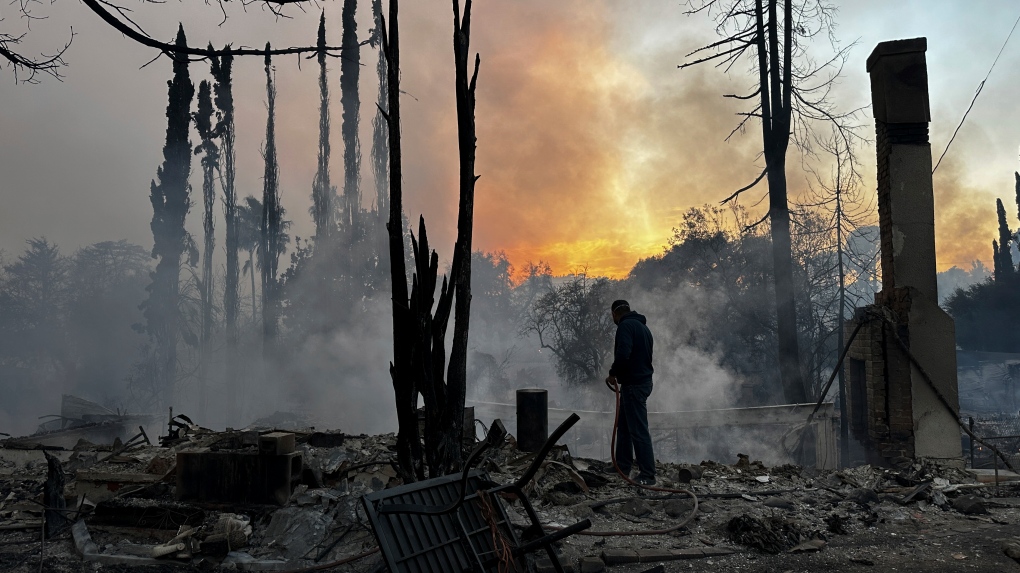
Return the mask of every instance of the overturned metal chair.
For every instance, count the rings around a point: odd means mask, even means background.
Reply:
[[[513,483],[502,485],[491,482],[487,473],[471,467],[487,449],[501,445],[507,433],[499,419],[494,422],[485,441],[476,446],[466,462],[463,473],[439,477],[365,495],[362,500],[390,573],[523,573],[531,570],[524,555],[544,549],[557,573],[564,573],[553,547],[555,542],[590,527],[592,523],[587,519],[566,528],[547,534],[523,489],[531,480],[554,445],[580,418],[573,414],[556,429],[543,446],[526,472]],[[533,540],[522,542],[513,528],[500,498],[501,494],[510,494],[520,501],[532,524],[524,533]]]

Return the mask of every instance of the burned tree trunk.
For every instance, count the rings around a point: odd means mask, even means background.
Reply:
[[[188,183],[192,151],[189,132],[191,118],[190,107],[194,92],[194,86],[190,79],[187,56],[172,56],[174,76],[168,83],[168,93],[166,142],[163,150],[164,160],[150,186],[150,199],[153,209],[151,225],[154,241],[152,256],[159,259],[148,288],[149,296],[143,307],[148,332],[153,339],[156,355],[156,383],[162,394],[161,401],[166,406],[173,402],[177,363],[177,342],[180,329],[178,306],[180,296],[179,279],[181,260],[188,238],[184,223],[190,207],[190,188]],[[177,45],[186,46],[184,30],[180,27],[176,39]]]
[[[44,534],[46,538],[51,538],[66,528],[69,522],[66,512],[66,504],[64,493],[66,482],[66,477],[59,459],[43,449],[44,457],[47,463],[47,476],[43,489],[44,523]]]
[[[384,115],[389,125],[390,151],[390,219],[388,224],[393,302],[394,356],[391,369],[398,413],[398,460],[404,480],[422,479],[425,475],[416,409],[417,395],[422,395],[425,419],[424,453],[429,475],[438,476],[454,471],[460,465],[466,378],[466,356],[470,310],[470,261],[473,218],[475,142],[474,112],[475,90],[479,61],[476,57],[473,75],[468,79],[468,61],[471,0],[466,1],[463,21],[460,16],[458,0],[454,1],[454,48],[456,64],[456,91],[461,167],[458,236],[455,246],[451,280],[443,279],[438,302],[435,298],[438,275],[438,255],[430,249],[424,218],[420,218],[418,237],[411,236],[415,265],[410,296],[407,292],[401,220],[399,121],[399,76],[396,23],[396,0],[390,3],[390,28],[383,27],[383,50],[387,57],[388,110]],[[451,359],[447,373],[445,340],[456,292],[457,311]]]
[[[447,383],[444,379],[446,361],[445,342],[454,293],[454,285],[448,283],[444,276],[438,304],[433,315],[434,298],[438,275],[438,254],[434,251],[430,251],[424,217],[419,221],[419,232],[417,240],[412,236],[412,245],[415,263],[410,304],[411,323],[406,326],[413,332],[411,370],[418,377],[415,384],[422,396],[425,416],[424,433],[425,458],[429,471],[429,475],[433,477],[449,473],[449,456],[446,451],[446,415],[449,404]]]
[[[779,39],[777,0],[768,0],[768,18],[766,23],[762,0],[757,0],[755,13],[759,80],[759,91],[763,146],[769,192],[769,216],[772,247],[776,305],[778,356],[784,395],[788,403],[803,403],[808,399],[800,362],[793,274],[792,247],[786,173],[786,160],[790,139],[790,129],[792,86],[792,38],[793,22],[790,2],[785,2],[783,26],[783,42]],[[781,67],[780,52],[782,47],[783,53]]]
[[[397,457],[401,476],[406,483],[424,478],[416,409],[417,391],[411,365],[413,333],[408,327],[411,316],[409,304],[403,241],[401,168],[399,81],[399,45],[398,0],[390,0],[388,22],[383,20],[382,41],[387,63],[387,110],[385,114],[388,129],[389,151],[389,219],[387,225],[389,245],[393,330],[394,358],[390,365],[390,373],[393,386],[398,420]]]
[[[459,0],[453,0],[455,76],[459,151],[460,159],[458,232],[451,271],[456,289],[456,303],[454,329],[448,376],[447,401],[443,410],[443,433],[438,456],[447,471],[453,471],[461,459],[461,437],[463,433],[463,412],[466,394],[466,369],[471,296],[471,264],[474,194],[477,177],[474,172],[476,152],[475,111],[475,91],[480,59],[476,54],[473,71],[469,80],[468,71],[470,35],[471,0],[465,0],[463,19],[459,15]]]

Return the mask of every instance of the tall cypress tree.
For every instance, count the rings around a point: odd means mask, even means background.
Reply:
[[[238,396],[238,331],[237,322],[239,306],[239,236],[236,191],[235,186],[235,147],[234,104],[232,94],[232,54],[224,53],[210,58],[211,72],[215,81],[214,89],[219,118],[217,132],[221,139],[223,166],[223,177],[224,213],[226,233],[226,269],[224,297],[224,311],[227,335],[226,381],[229,397],[228,422],[239,423]]]
[[[994,275],[996,280],[1002,279],[1015,272],[1012,262],[1011,247],[1011,238],[1012,234],[1007,223],[1004,206],[1001,199],[996,199],[996,206],[998,222],[998,231],[999,237],[994,262]]]
[[[360,99],[358,88],[360,69],[360,48],[357,38],[356,10],[357,0],[344,0],[342,11],[342,20],[341,99],[343,119],[341,131],[344,144],[344,195],[342,211],[342,225],[345,229],[350,245],[361,239],[360,223],[361,197],[360,190],[360,175],[361,155],[358,130],[360,107]]]
[[[312,209],[313,220],[315,224],[315,236],[317,245],[323,245],[332,234],[334,220],[333,215],[332,189],[329,176],[330,140],[329,94],[326,64],[325,16],[323,11],[320,17],[317,45],[319,49],[317,56],[320,69],[319,79],[320,99],[319,142],[318,147],[317,170],[313,182],[312,198],[313,202]]]
[[[282,209],[280,205],[278,178],[278,165],[275,138],[275,105],[276,91],[272,72],[271,57],[266,54],[265,65],[268,115],[266,130],[266,140],[264,152],[264,183],[261,225],[260,256],[261,260],[263,329],[264,342],[268,345],[275,336],[277,329],[277,317],[278,291],[277,276],[279,255],[282,251],[281,237]],[[268,42],[266,48],[267,53],[270,48]]]
[[[190,79],[187,56],[174,54],[170,56],[173,61],[174,78],[168,82],[167,126],[162,165],[157,170],[157,178],[150,183],[150,199],[153,209],[153,217],[150,225],[154,241],[151,257],[159,259],[156,269],[152,274],[152,282],[147,288],[149,296],[142,306],[148,331],[153,340],[156,357],[156,382],[162,394],[161,400],[165,407],[173,403],[177,358],[177,341],[180,330],[178,306],[180,296],[179,281],[181,258],[185,250],[188,237],[184,224],[190,205],[190,188],[188,182],[190,171],[192,150],[189,134],[191,117],[190,108],[194,93],[194,86]],[[187,45],[184,27],[180,25],[175,45],[183,47]]]
[[[1020,172],[1015,172],[1015,193],[1016,201],[1018,208],[1018,219],[1020,219]]]
[[[993,276],[996,281],[1000,280],[1002,276],[1000,248],[998,241],[993,239],[992,243],[993,255]]]

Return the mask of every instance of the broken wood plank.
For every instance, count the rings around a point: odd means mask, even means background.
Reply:
[[[608,565],[694,559],[725,556],[736,553],[736,551],[722,548],[709,548],[661,549],[640,549],[636,550],[616,549],[605,550],[602,554],[603,561]]]

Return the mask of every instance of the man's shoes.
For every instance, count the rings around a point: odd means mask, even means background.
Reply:
[[[655,478],[642,478],[638,477],[635,481],[638,485],[645,486],[655,486],[657,482]]]

